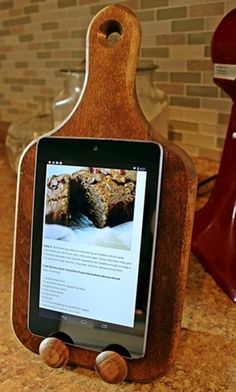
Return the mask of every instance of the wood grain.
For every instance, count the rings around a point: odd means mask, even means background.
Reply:
[[[149,381],[164,374],[175,360],[180,330],[189,257],[196,189],[196,174],[191,160],[182,150],[161,137],[149,124],[141,111],[137,100],[135,88],[135,76],[141,36],[140,25],[134,14],[124,6],[112,5],[101,11],[93,20],[88,30],[87,39],[86,77],[82,96],[71,116],[66,119],[64,123],[53,131],[55,135],[134,139],[144,140],[153,139],[162,144],[164,151],[164,169],[160,209],[159,230],[154,273],[147,351],[143,359],[129,361],[128,379],[136,381]],[[20,341],[28,348],[37,353],[42,339],[32,335],[27,328],[27,313],[31,225],[35,156],[35,141],[25,152],[22,158],[18,180],[17,223],[15,241],[15,258],[13,292],[13,311],[12,315],[14,330]],[[92,351],[68,346],[70,355],[69,363],[93,369],[97,353]],[[107,42],[107,36],[112,29],[117,31],[117,26],[111,21],[116,21],[121,28],[120,40],[113,45]]]
[[[95,364],[95,368],[97,372],[104,381],[108,383],[115,384],[119,383],[125,380],[127,376],[128,372],[128,368],[126,360],[120,355],[117,353],[113,351],[104,351],[99,354],[96,358]]]
[[[69,359],[69,352],[65,343],[59,339],[54,337],[48,337],[42,341],[39,347],[39,353],[40,357],[44,363],[45,363],[49,366],[54,368],[58,368],[62,367],[66,365]]]

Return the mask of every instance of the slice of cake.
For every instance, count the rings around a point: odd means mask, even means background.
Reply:
[[[121,170],[108,170],[92,169],[89,170],[81,170],[76,172],[71,175],[72,205],[72,211],[76,211],[77,209],[89,218],[97,228],[101,228],[107,225],[110,226],[114,226],[129,221],[133,219],[135,192],[135,177],[134,172]]]
[[[66,174],[60,175],[53,175],[47,179],[46,204],[46,223],[51,223],[58,224],[67,225],[70,212],[69,211],[70,187],[70,176]]]

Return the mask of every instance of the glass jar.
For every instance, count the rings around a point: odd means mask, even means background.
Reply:
[[[52,119],[51,114],[45,113],[39,113],[39,114],[11,124],[7,131],[6,140],[5,139],[6,150],[10,166],[13,171],[17,173],[19,160],[22,153],[26,146],[34,139],[44,134],[52,129]]]
[[[140,62],[137,70],[136,83],[137,96],[141,108],[146,118],[161,135],[167,138],[168,130],[168,104],[167,95],[161,90],[155,86],[154,76],[157,66],[153,64],[143,64]],[[70,113],[76,104],[81,93],[84,81],[84,77],[85,69],[83,64],[78,69],[66,70],[59,70],[66,75],[63,89],[53,101],[52,106],[52,111],[53,125],[55,127],[62,123]]]
[[[138,101],[143,113],[148,121],[155,129],[159,134],[166,138],[168,137],[168,98],[165,92],[158,88],[155,84],[155,72],[158,66],[153,64],[143,64],[140,62],[137,70],[136,81],[136,89]]]
[[[71,112],[77,102],[82,90],[84,79],[85,72],[84,67],[73,70],[66,70],[62,69],[59,71],[65,74],[64,87],[54,99],[52,102],[52,114],[53,124],[54,128],[61,124]]]

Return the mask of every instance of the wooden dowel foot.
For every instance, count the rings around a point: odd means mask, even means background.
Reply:
[[[69,352],[67,347],[64,342],[54,337],[48,337],[42,341],[39,347],[39,353],[40,357],[44,363],[45,363],[49,366],[55,368],[59,368],[65,366],[66,366],[67,363],[69,358]]]
[[[128,366],[126,361],[122,356],[115,352],[111,351],[104,351],[99,354],[96,358],[95,365],[95,369],[100,376],[104,381],[108,383],[115,384],[119,383],[125,380],[127,376],[128,372]]]

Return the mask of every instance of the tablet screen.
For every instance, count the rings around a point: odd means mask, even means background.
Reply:
[[[38,146],[37,158],[33,224],[29,321],[29,327],[32,332],[42,336],[49,335],[58,331],[66,334],[75,345],[100,351],[113,343],[125,348],[132,358],[143,356],[147,329],[147,320],[150,299],[152,271],[154,260],[156,232],[160,186],[161,158],[160,146],[156,143],[83,139],[53,138],[42,138]],[[139,156],[142,150],[144,157]]]

